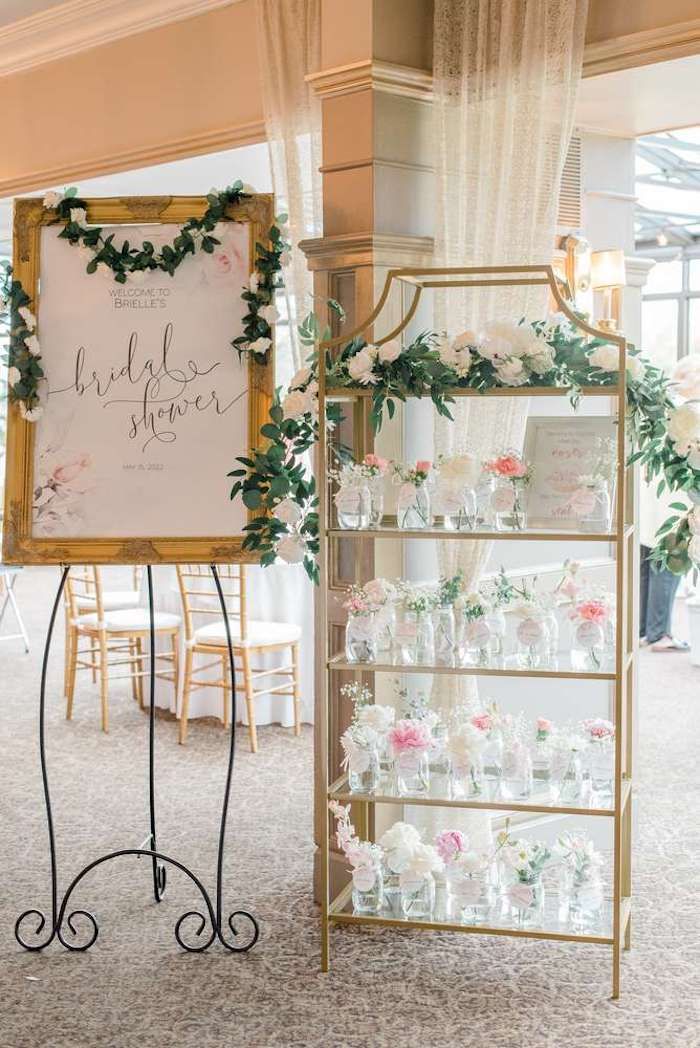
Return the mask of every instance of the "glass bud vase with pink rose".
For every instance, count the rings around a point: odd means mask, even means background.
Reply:
[[[359,530],[369,528],[371,503],[370,492],[364,466],[346,462],[339,471],[331,471],[331,477],[336,481],[338,488],[334,496],[334,500],[338,527],[345,530]]]
[[[597,793],[612,794],[615,769],[615,728],[611,721],[602,718],[586,719],[581,723],[581,730],[586,742],[586,748],[584,752],[584,769],[588,774],[592,788]]]
[[[397,524],[400,529],[411,530],[422,530],[431,528],[433,523],[432,509],[428,483],[431,475],[432,465],[430,461],[418,460],[413,468],[399,463],[394,464],[394,483],[399,484],[397,503]]]
[[[361,464],[366,478],[370,498],[369,527],[373,529],[377,528],[381,525],[384,514],[384,490],[385,480],[389,467],[388,460],[370,452],[364,458]]]
[[[367,663],[376,661],[377,654],[375,616],[377,609],[376,605],[365,592],[363,587],[353,586],[348,589],[348,595],[343,605],[348,615],[345,634],[346,638],[345,647],[345,654],[348,662]]]
[[[515,608],[515,614],[517,621],[516,631],[518,664],[523,668],[535,669],[547,664],[549,660],[549,635],[546,625],[546,611],[537,600],[532,599],[521,601]]]
[[[570,616],[572,627],[572,643],[571,654],[572,668],[585,671],[600,672],[604,665],[607,651],[606,633],[611,623],[613,603],[612,596],[606,593],[598,593],[577,596],[571,607]]]
[[[336,839],[351,868],[352,882],[352,897],[353,911],[358,914],[377,915],[382,908],[384,901],[382,867],[382,848],[372,842],[360,840],[355,834],[354,826],[350,822],[350,807],[331,800],[329,807],[336,820],[337,828]]]
[[[447,887],[449,911],[452,918],[467,924],[485,923],[493,905],[493,889],[489,872],[490,858],[486,855],[470,850],[467,837],[460,830],[446,830],[435,837],[435,847],[445,866],[445,878]]]
[[[430,781],[430,772],[429,755],[432,744],[432,734],[431,725],[425,720],[413,718],[403,718],[396,722],[388,732],[387,739],[393,758],[397,793],[401,796],[421,796],[428,793]]]
[[[495,487],[491,496],[495,519],[496,529],[500,531],[523,531],[526,527],[526,491],[532,476],[532,467],[524,461],[520,455],[514,451],[508,451],[484,463],[484,469],[495,479]]]

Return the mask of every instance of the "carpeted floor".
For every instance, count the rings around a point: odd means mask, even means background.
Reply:
[[[101,935],[89,954],[70,954],[55,942],[42,954],[27,954],[16,945],[12,932],[17,913],[28,907],[49,907],[49,876],[36,735],[40,648],[56,572],[41,568],[26,572],[17,585],[34,641],[31,656],[23,656],[17,643],[0,645],[2,761],[0,772],[1,919],[0,924],[0,1048],[273,1048],[415,1048],[419,1046],[517,1048],[691,1048],[700,1044],[700,839],[697,746],[700,724],[700,672],[683,656],[642,655],[641,721],[637,795],[639,830],[635,853],[633,951],[625,957],[621,1001],[610,1002],[610,949],[430,932],[424,934],[339,930],[332,934],[332,973],[319,973],[319,926],[310,891],[312,860],[312,732],[306,727],[301,741],[280,728],[262,728],[258,756],[249,754],[245,737],[238,751],[226,863],[226,904],[248,903],[262,921],[261,941],[249,955],[235,958],[219,947],[200,957],[181,953],[172,937],[176,920],[198,900],[190,882],[171,869],[165,900],[157,907],[150,896],[150,868],[145,861],[127,857],[96,869],[75,891],[74,903],[96,913]],[[138,846],[149,830],[146,802],[146,720],[123,687],[112,690],[110,736],[100,734],[95,690],[83,684],[72,724],[65,723],[61,696],[62,634],[60,630],[51,663],[48,732],[61,891],[82,865],[106,850]],[[214,723],[195,722],[186,749],[177,746],[174,720],[158,718],[158,830],[161,849],[189,863],[211,889],[227,738]]]

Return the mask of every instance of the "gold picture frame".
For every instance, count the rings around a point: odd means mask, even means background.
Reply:
[[[35,425],[22,419],[17,404],[8,405],[5,504],[2,551],[4,562],[11,564],[95,564],[255,562],[257,557],[242,551],[243,535],[162,536],[130,537],[126,525],[124,537],[38,537],[33,534],[32,508],[34,485]],[[208,206],[205,196],[98,197],[85,201],[90,225],[183,224],[191,217],[202,217]],[[55,222],[55,213],[46,209],[41,198],[26,198],[15,201],[13,243],[13,276],[30,296],[33,311],[39,316],[41,228]],[[267,419],[274,388],[274,340],[263,365],[250,354],[248,360],[248,452],[261,444],[260,429]],[[227,209],[226,218],[249,225],[249,273],[255,271],[256,243],[268,244],[268,232],[274,221],[274,202],[272,194],[257,194]],[[227,482],[225,475],[220,478],[224,494]],[[236,453],[232,451],[231,466]]]

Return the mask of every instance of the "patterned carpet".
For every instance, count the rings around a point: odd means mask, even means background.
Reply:
[[[312,860],[312,732],[307,727],[301,740],[279,727],[260,730],[260,753],[253,758],[243,737],[236,764],[226,867],[226,905],[248,904],[261,919],[261,941],[250,954],[237,958],[216,947],[203,956],[186,955],[174,944],[174,924],[197,900],[192,884],[172,869],[165,900],[157,907],[150,896],[150,866],[130,856],[96,869],[75,891],[74,903],[96,913],[101,935],[90,953],[73,955],[54,942],[43,954],[25,954],[11,935],[15,918],[24,908],[49,906],[49,876],[36,739],[36,712],[41,640],[56,572],[43,569],[25,573],[17,588],[34,638],[31,656],[22,656],[16,643],[0,645],[3,759],[0,769],[0,847],[2,878],[0,937],[0,1048],[273,1048],[413,1048],[417,1046],[513,1048],[689,1048],[700,1045],[700,837],[697,747],[700,725],[700,672],[683,656],[643,656],[633,950],[624,960],[621,1001],[610,1002],[610,949],[428,932],[424,934],[337,930],[332,937],[332,973],[319,974],[319,926],[310,891]],[[77,697],[74,723],[65,723],[61,698],[62,636],[60,630],[50,668],[49,760],[55,811],[61,891],[81,866],[105,850],[138,846],[148,832],[146,793],[147,722],[123,687],[112,689],[110,736],[101,735],[95,690],[84,683]],[[157,722],[159,843],[163,850],[189,864],[211,889],[226,752],[226,737],[214,723],[194,722],[186,749],[177,746],[174,720],[164,716]]]

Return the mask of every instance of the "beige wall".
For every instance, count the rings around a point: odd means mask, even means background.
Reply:
[[[589,0],[589,6],[586,36],[586,43],[600,43],[618,37],[675,25],[681,23],[700,19],[700,5],[697,0]]]

